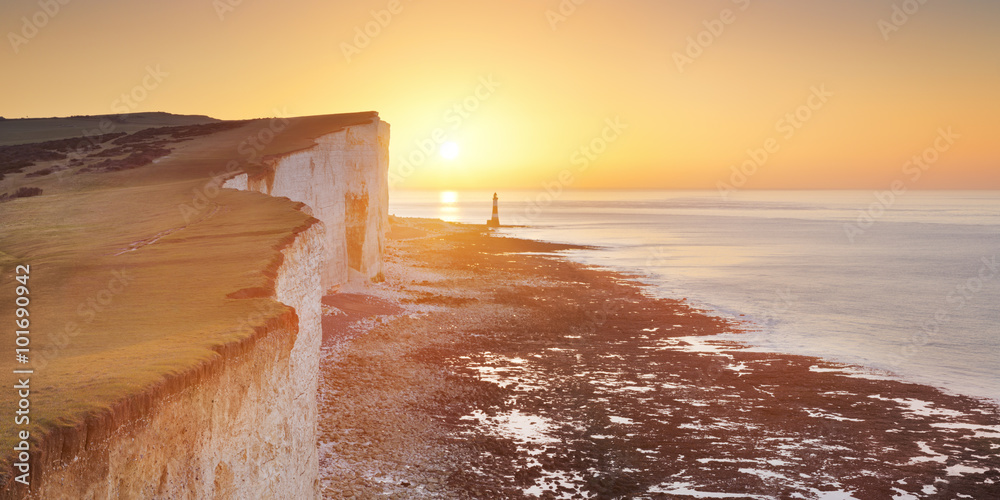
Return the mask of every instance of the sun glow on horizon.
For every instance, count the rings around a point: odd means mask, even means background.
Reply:
[[[460,149],[457,143],[450,141],[443,143],[440,148],[439,152],[441,156],[447,160],[452,160],[458,157]]]
[[[438,208],[438,218],[445,221],[454,222],[458,220],[458,208],[457,203],[459,199],[459,193],[456,191],[440,191],[439,196],[440,205]]]
[[[444,205],[449,205],[457,203],[458,199],[458,193],[455,191],[441,191],[439,197],[440,203]]]
[[[803,0],[796,2],[658,2],[647,0],[590,3],[555,21],[535,1],[475,2],[455,0],[414,4],[397,17],[373,19],[370,3],[301,1],[245,3],[222,16],[198,2],[92,2],[59,11],[58,21],[37,27],[45,32],[0,54],[0,63],[11,77],[0,82],[0,94],[13,96],[0,114],[8,118],[163,111],[231,119],[375,111],[391,126],[388,166],[398,189],[536,189],[554,185],[578,189],[716,189],[722,184],[738,189],[884,189],[899,179],[910,189],[1000,188],[1000,146],[993,132],[1000,127],[1000,71],[995,48],[1000,45],[1000,2],[964,0],[923,4],[907,25],[884,28],[894,11],[884,2]],[[909,159],[930,149],[942,157],[915,182],[902,170]],[[0,19],[32,19],[33,2],[0,2]],[[945,153],[933,149],[941,128],[961,137]],[[739,20],[730,25],[719,19],[726,8]],[[259,71],[259,61],[268,61],[272,71]],[[87,78],[66,78],[65,74],[88,74]],[[12,36],[23,31],[12,23]]]

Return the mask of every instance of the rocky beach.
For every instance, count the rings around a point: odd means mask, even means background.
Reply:
[[[320,382],[320,488],[326,498],[992,498],[1000,495],[1000,410],[988,402],[950,394],[857,367],[826,362],[818,358],[755,352],[742,344],[712,340],[711,335],[747,328],[675,300],[654,298],[632,277],[575,264],[559,255],[567,246],[501,237],[481,227],[393,217],[386,256],[385,281],[347,285],[323,299],[324,333]]]

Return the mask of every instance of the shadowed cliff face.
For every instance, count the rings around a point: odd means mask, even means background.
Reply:
[[[368,221],[368,194],[365,192],[361,194],[351,193],[345,193],[346,219],[346,232],[348,264],[351,269],[362,271],[362,254],[366,238]]]

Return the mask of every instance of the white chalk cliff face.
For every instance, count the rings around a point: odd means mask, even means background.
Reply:
[[[252,339],[222,351],[222,358],[211,368],[206,368],[176,394],[153,401],[143,418],[120,426],[103,438],[87,441],[86,449],[79,457],[65,457],[32,492],[29,498],[221,498],[236,499],[267,498],[314,498],[318,496],[317,399],[320,348],[322,339],[320,271],[326,256],[322,223],[315,222],[282,251],[284,259],[275,277],[275,299],[288,306],[284,313],[258,328]]]
[[[242,174],[226,182],[223,187],[254,191],[305,203],[313,216],[322,221],[326,229],[327,260],[322,273],[321,284],[326,291],[355,277],[372,278],[382,272],[382,251],[385,245],[385,233],[388,227],[388,158],[389,124],[376,118],[371,123],[347,127],[316,139],[316,145],[311,148],[267,159],[269,166],[264,173],[252,177]]]
[[[318,496],[317,395],[322,328],[321,300],[326,291],[353,278],[371,279],[382,272],[382,256],[388,224],[388,153],[389,125],[375,116],[369,123],[348,126],[317,138],[313,147],[270,158],[264,172],[251,177],[244,173],[226,182],[224,187],[260,192],[304,203],[303,209],[317,219],[296,230],[295,240],[282,249],[283,259],[275,275],[273,299],[287,306],[284,312],[257,327],[250,338],[237,344],[220,347],[218,358],[178,379],[166,397],[149,399],[141,417],[127,416],[122,423],[109,416],[99,427],[111,429],[107,436],[89,437],[78,447],[56,446],[59,453],[43,480],[30,492],[29,498],[313,498]]]

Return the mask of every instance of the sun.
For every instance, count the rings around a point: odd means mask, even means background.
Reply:
[[[459,152],[459,146],[454,142],[449,141],[441,145],[439,152],[442,157],[448,160],[454,159],[458,156]]]
[[[439,195],[440,203],[443,205],[452,205],[458,202],[458,193],[455,191],[442,191]]]

